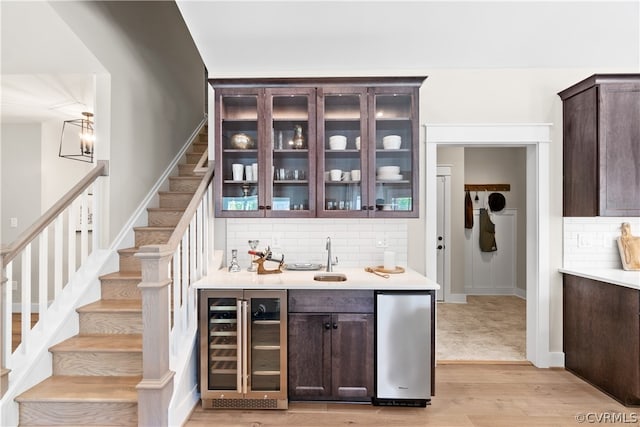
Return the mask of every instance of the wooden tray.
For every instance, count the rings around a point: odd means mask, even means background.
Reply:
[[[373,270],[380,272],[390,274],[404,273],[405,269],[404,268],[400,266],[396,266],[395,269],[391,270],[384,269],[384,266],[377,266],[372,268],[375,269]]]

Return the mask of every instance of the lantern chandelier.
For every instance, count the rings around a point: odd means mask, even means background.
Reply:
[[[83,118],[64,121],[60,143],[59,156],[66,158],[93,163],[94,145],[93,113],[87,112],[82,112]]]

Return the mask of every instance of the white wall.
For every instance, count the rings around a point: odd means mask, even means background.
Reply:
[[[110,115],[106,120],[108,141],[102,141],[111,148],[104,158],[109,159],[109,177],[110,197],[108,201],[110,222],[109,239],[115,237],[204,116],[205,70],[198,52],[183,22],[175,3],[161,1],[139,2],[78,2],[51,2],[52,6],[100,62],[110,77],[110,109],[101,113]],[[95,117],[98,128],[100,117]],[[101,143],[98,134],[96,144]]]
[[[1,193],[0,210],[2,244],[9,244],[38,218],[41,211],[40,189],[41,166],[41,127],[37,124],[27,124],[23,125],[5,125],[1,126],[0,162],[0,171],[3,185]],[[10,227],[10,218],[17,218],[17,228]]]
[[[464,179],[466,184],[511,184],[511,189],[507,192],[500,192],[504,195],[506,202],[506,208],[517,209],[516,240],[517,244],[516,251],[516,287],[522,290],[526,290],[526,204],[526,148],[471,148],[464,149],[465,157]],[[484,200],[491,192],[483,193],[478,194],[479,201],[475,202],[475,193],[471,193],[475,209],[484,207]],[[454,194],[452,203],[460,203],[464,201],[460,194]]]

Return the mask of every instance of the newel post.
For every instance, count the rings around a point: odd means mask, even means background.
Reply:
[[[7,392],[9,379],[8,377],[10,370],[6,368],[5,364],[9,353],[11,349],[4,349],[5,338],[4,334],[5,330],[4,322],[5,318],[5,312],[6,286],[8,279],[6,276],[6,271],[4,263],[4,255],[3,251],[0,251],[0,398]]]
[[[137,386],[138,394],[138,425],[154,427],[167,426],[169,422],[168,415],[168,408],[173,391],[173,380],[174,372],[169,370],[170,307],[169,288],[171,281],[169,274],[169,268],[173,253],[167,251],[165,245],[143,246],[135,256],[140,257],[142,273],[142,281],[138,286],[142,295],[143,337],[143,378]]]

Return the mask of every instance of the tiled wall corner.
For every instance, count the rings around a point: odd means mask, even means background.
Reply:
[[[640,218],[636,217],[564,217],[563,222],[563,266],[567,268],[586,269],[622,268],[619,252],[616,240],[620,235],[620,227],[623,222],[630,222],[633,235],[640,235]]]
[[[349,268],[383,264],[383,251],[394,251],[396,255],[396,265],[407,266],[407,220],[393,219],[261,219],[228,219],[226,229],[226,245],[225,255],[228,260],[232,249],[238,249],[239,264],[245,269],[250,263],[248,240],[257,238],[260,242],[257,248],[262,249],[270,246],[273,251],[284,253],[286,263],[301,262],[314,262],[325,264],[327,259],[326,240],[330,236],[332,243],[332,255],[338,258],[337,271],[341,267]],[[377,247],[377,240],[385,240],[387,248]]]

